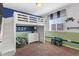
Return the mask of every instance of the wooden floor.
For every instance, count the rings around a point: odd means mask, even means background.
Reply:
[[[48,42],[45,43],[45,44],[37,42],[29,44],[28,44],[25,46],[21,48],[16,49],[16,56],[79,56],[79,51],[66,47],[62,46],[63,47],[57,47],[59,46],[52,45]]]

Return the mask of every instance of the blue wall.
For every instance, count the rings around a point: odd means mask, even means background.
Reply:
[[[9,9],[7,8],[3,8],[3,17],[7,18],[8,17],[12,17],[13,15],[14,10]]]

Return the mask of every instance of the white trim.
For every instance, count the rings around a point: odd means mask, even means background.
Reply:
[[[17,22],[16,17],[15,11],[13,15],[14,25],[13,23],[14,29],[14,36],[15,48],[15,53],[16,51],[16,20]]]
[[[5,56],[10,56],[15,55],[16,52],[15,49],[12,49],[2,52],[2,55]]]
[[[67,45],[63,44],[63,46],[64,46],[74,49],[79,51],[79,48],[77,48]]]

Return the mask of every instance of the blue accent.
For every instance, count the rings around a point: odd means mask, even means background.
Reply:
[[[7,8],[3,8],[3,17],[7,18],[8,17],[12,17],[13,16],[13,12],[15,11],[12,10]]]
[[[34,14],[27,13],[20,11],[15,10],[9,8],[3,7],[3,15],[5,18],[10,17],[14,16],[13,15],[14,10],[15,12],[18,12],[23,13],[29,15],[37,17],[41,17],[42,19],[42,16],[32,15]]]
[[[71,43],[78,44],[79,44],[79,42],[71,41]],[[69,42],[69,40],[68,40],[64,40],[62,41]]]
[[[16,32],[26,32],[31,31],[31,32],[35,31],[33,26],[16,26]]]
[[[79,44],[79,42],[71,41],[71,43],[78,44]]]

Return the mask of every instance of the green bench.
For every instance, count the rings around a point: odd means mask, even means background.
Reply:
[[[62,46],[63,42],[69,42],[71,43],[78,44],[79,46],[79,42],[74,41],[70,40],[68,40],[58,37],[51,37],[51,45],[53,43],[55,45]]]
[[[58,37],[54,37],[52,38],[51,39],[51,44],[57,45],[58,46],[62,46],[63,42],[63,39]]]

